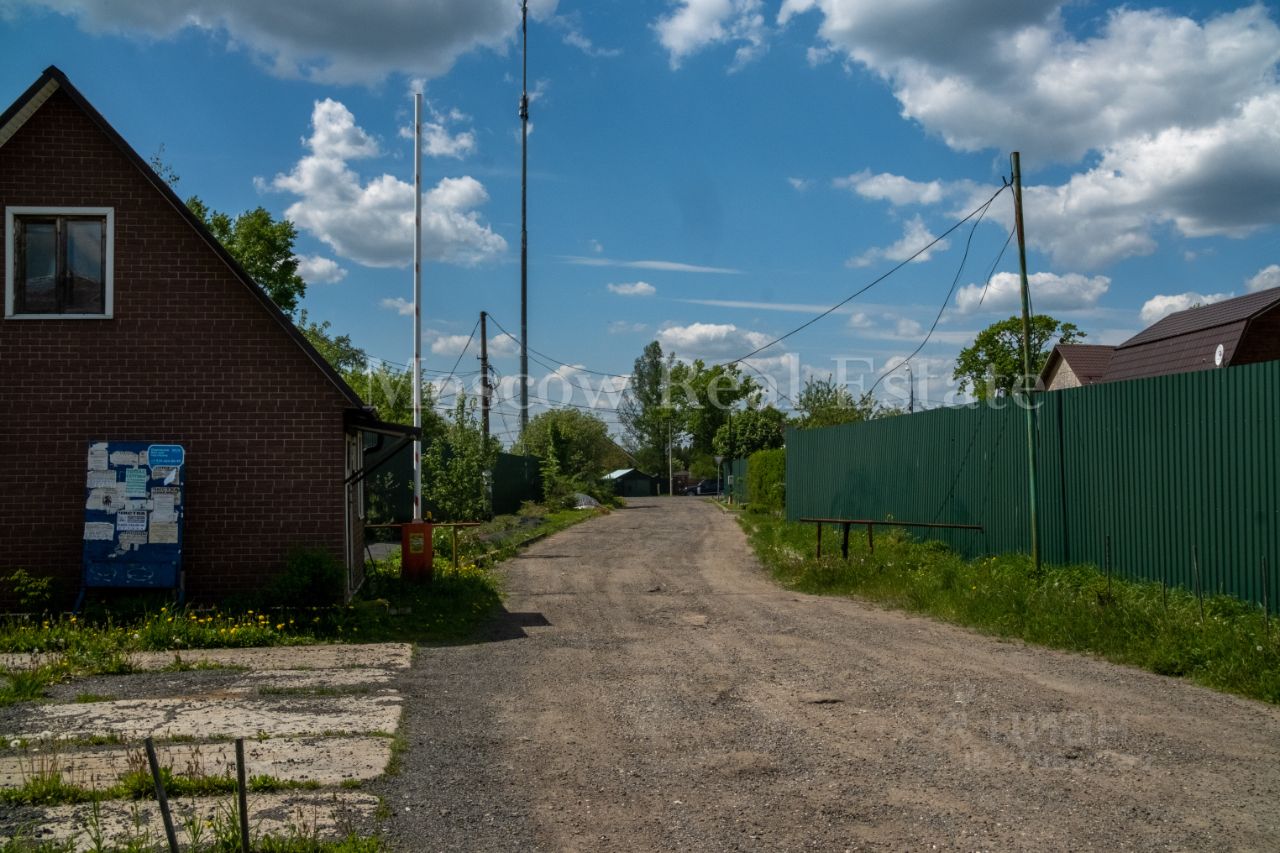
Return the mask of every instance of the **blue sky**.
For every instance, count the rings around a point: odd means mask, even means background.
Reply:
[[[1022,150],[1034,307],[1080,325],[1094,342],[1117,343],[1169,310],[1280,283],[1280,83],[1280,15],[1270,6],[1194,2],[1170,4],[975,0],[681,0],[677,2],[531,2],[530,345],[557,360],[605,373],[626,373],[645,343],[656,338],[679,356],[721,360],[745,354],[843,299],[940,234],[1000,188],[1011,150]],[[1,88],[14,98],[49,64],[57,64],[142,155],[159,149],[181,178],[178,191],[233,213],[259,205],[296,220],[310,286],[303,306],[379,358],[406,363],[411,352],[411,320],[396,309],[411,296],[412,91],[422,87],[427,101],[425,320],[431,369],[449,371],[482,309],[518,333],[519,239],[518,7],[514,0],[443,0],[435,3],[217,0],[0,0]],[[751,362],[794,395],[793,378],[847,371],[854,390],[917,349],[944,303],[966,245],[967,226],[875,288]],[[935,334],[912,363],[925,401],[955,401],[949,365],[977,330],[1016,311],[1016,252],[1006,252],[981,306],[978,299],[1012,221],[1012,196],[1006,192],[986,211]],[[552,382],[535,361],[536,395],[587,404],[588,392]],[[572,387],[618,390],[608,377],[560,368]],[[510,346],[494,340],[501,375],[518,373]],[[473,347],[458,370],[475,371]]]

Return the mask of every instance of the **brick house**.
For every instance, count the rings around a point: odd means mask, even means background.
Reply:
[[[55,67],[50,67],[0,118],[0,210],[4,214],[5,308],[0,335],[0,576],[17,569],[55,577],[67,596],[79,587],[85,519],[86,453],[91,441],[116,440],[182,444],[186,451],[183,553],[188,597],[202,601],[252,591],[280,570],[288,551],[298,546],[321,546],[348,566],[348,593],[361,583],[363,570],[363,457],[367,433],[404,435],[406,428],[379,423],[353,391],[171,190]]]

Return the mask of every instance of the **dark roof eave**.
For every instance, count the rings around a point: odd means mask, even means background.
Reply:
[[[372,410],[363,407],[344,410],[344,425],[350,430],[376,434],[397,436],[416,437],[421,436],[422,428],[380,420]]]

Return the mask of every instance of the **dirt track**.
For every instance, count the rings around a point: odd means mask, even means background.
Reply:
[[[735,522],[706,501],[650,499],[550,538],[507,565],[510,610],[493,628],[491,643],[420,650],[405,680],[407,753],[402,774],[374,785],[392,807],[391,838],[405,851],[452,850],[1241,849],[1280,850],[1280,709],[1091,659],[1001,642],[953,627],[840,599],[802,596],[776,587],[763,573]]]

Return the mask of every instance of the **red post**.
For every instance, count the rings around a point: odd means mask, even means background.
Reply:
[[[402,570],[401,575],[403,579],[416,582],[431,582],[433,575],[433,524],[425,522],[413,522],[402,525]]]

